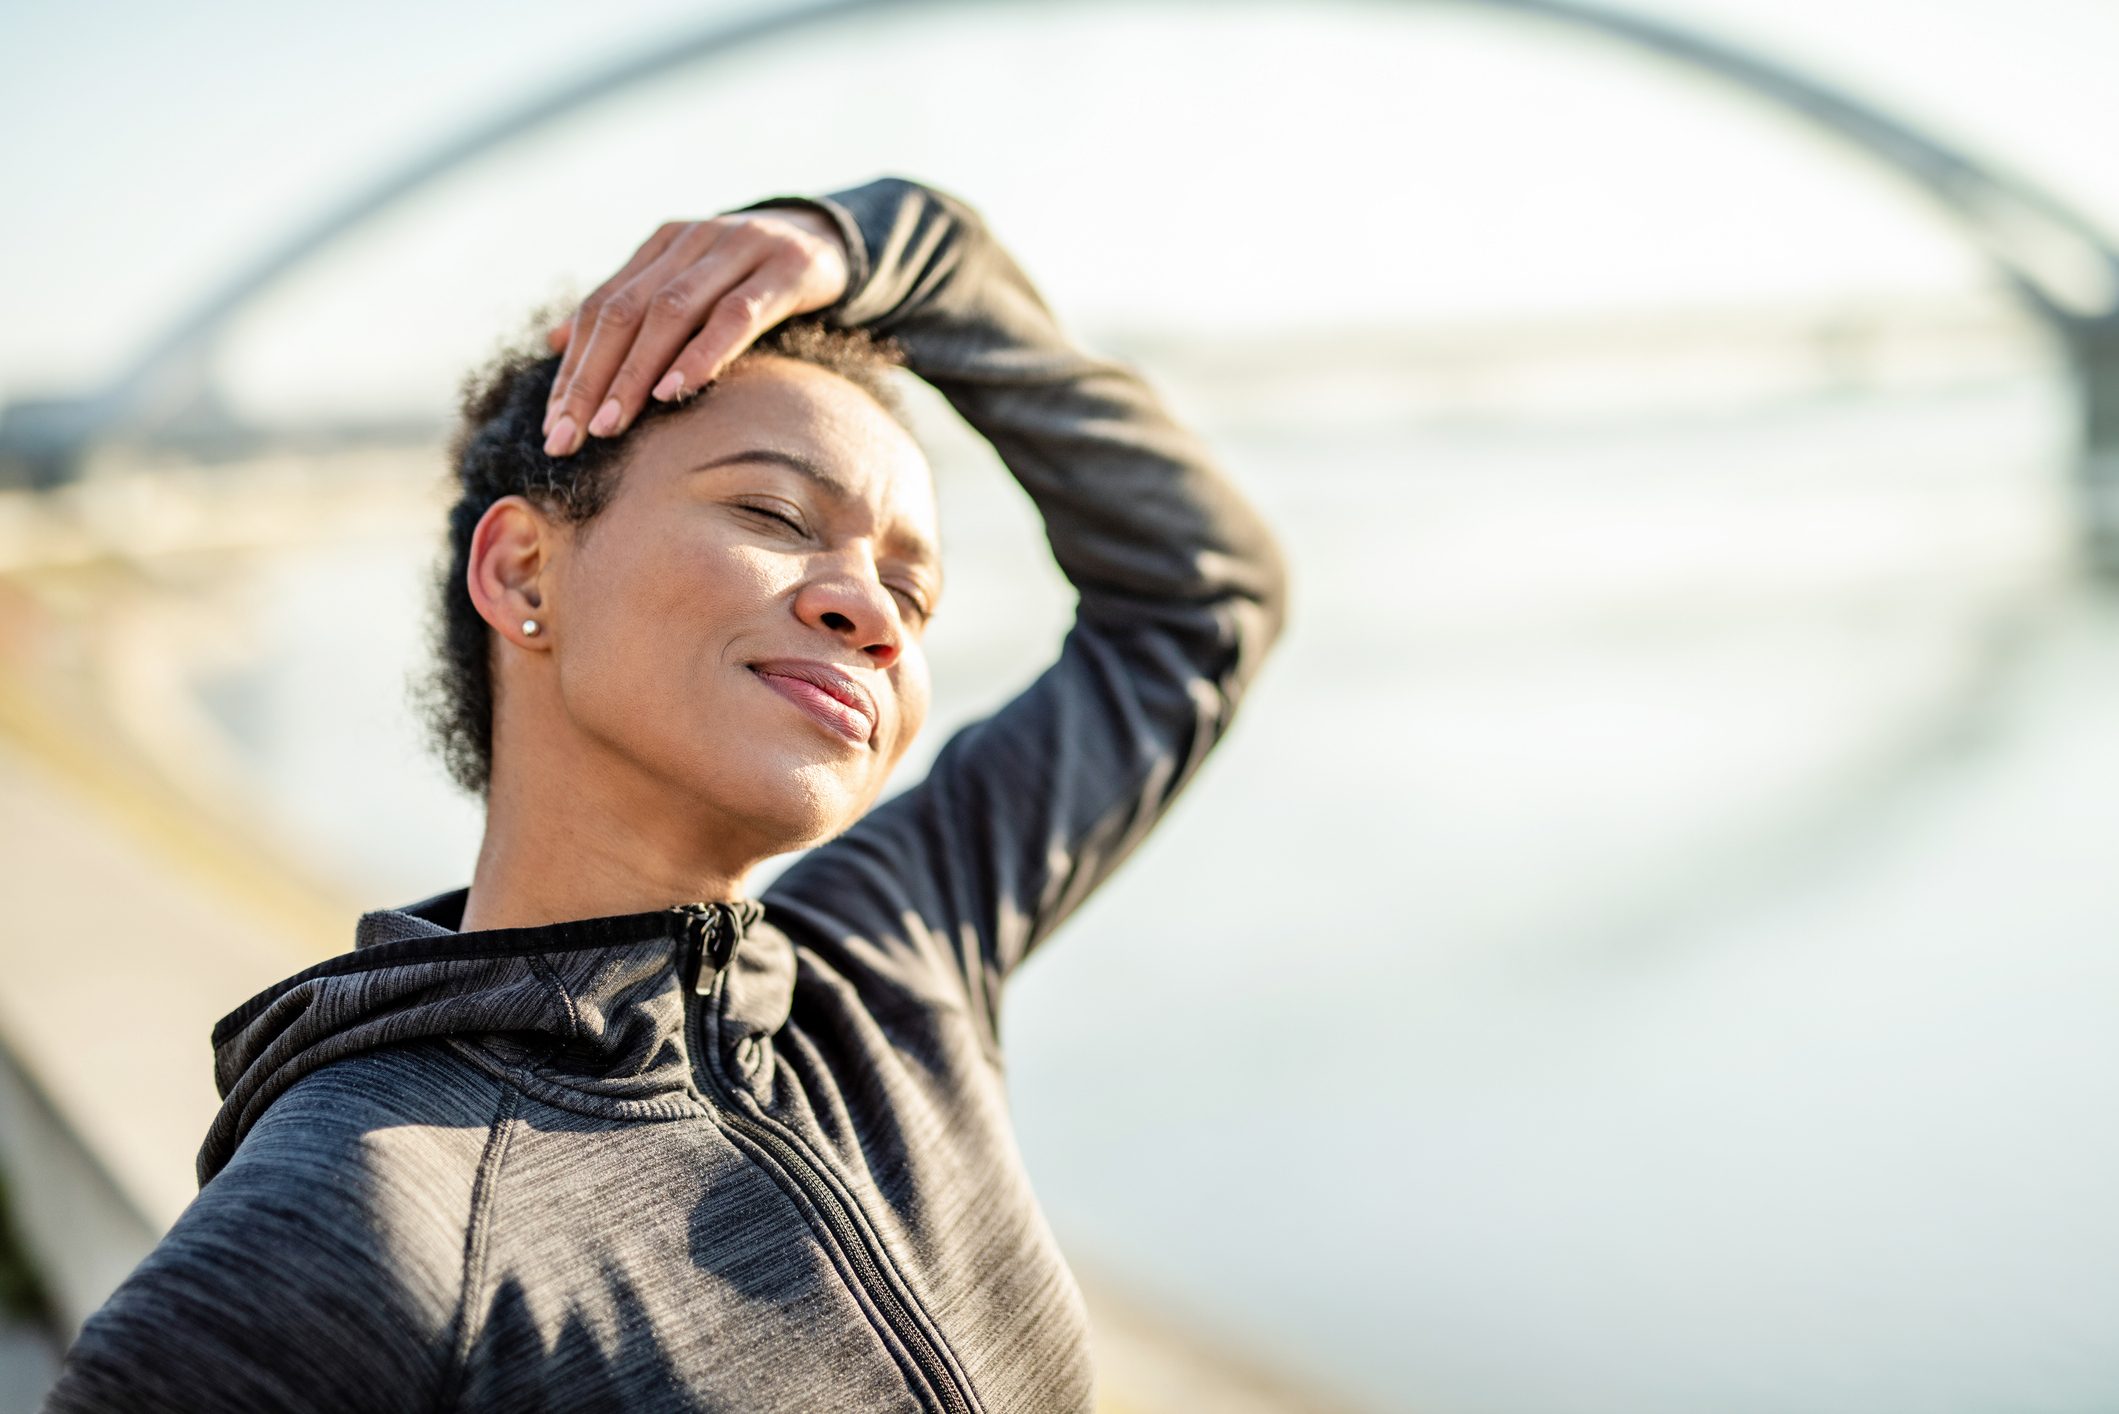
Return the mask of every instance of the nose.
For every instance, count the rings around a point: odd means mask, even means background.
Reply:
[[[794,606],[797,617],[810,626],[817,627],[855,647],[878,668],[888,668],[901,652],[903,625],[889,590],[879,580],[874,565],[863,558],[858,565],[851,558],[819,569],[797,592]]]

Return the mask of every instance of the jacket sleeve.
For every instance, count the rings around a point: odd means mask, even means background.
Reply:
[[[83,1326],[67,1353],[43,1414],[282,1414],[293,1409],[328,1414],[432,1407],[442,1379],[457,1296],[454,1271],[444,1262],[419,1260],[375,1239],[372,1194],[363,1194],[359,1165],[300,1150],[260,1131],[228,1167],[201,1191],[165,1237]]]
[[[1221,735],[1284,621],[1285,575],[1280,551],[1263,521],[1134,370],[1076,346],[974,210],[952,195],[899,178],[887,178],[822,198],[777,197],[757,204],[818,207],[836,222],[850,251],[849,291],[819,319],[888,334],[904,348],[911,371],[935,387],[993,447],[1038,508],[1054,558],[1079,595],[1075,619],[1056,662],[998,713],[961,729],[942,749],[925,779],[789,869],[765,895],[768,905],[838,937],[920,952],[958,977],[994,1040],[1001,982],[1142,841]]]

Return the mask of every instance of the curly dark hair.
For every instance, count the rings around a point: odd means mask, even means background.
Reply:
[[[555,321],[540,311],[523,337],[464,378],[458,422],[449,442],[449,457],[459,494],[447,521],[447,544],[437,564],[431,641],[434,663],[417,696],[434,746],[454,780],[471,795],[486,795],[492,771],[492,632],[470,600],[466,584],[473,531],[488,508],[506,495],[521,494],[568,525],[585,524],[608,505],[626,458],[624,449],[641,426],[710,398],[714,384],[671,404],[650,400],[631,426],[615,438],[588,438],[573,455],[557,459],[545,455],[541,428],[549,392],[562,360],[550,351],[542,332]],[[775,325],[730,363],[731,370],[768,354],[803,361],[838,374],[866,392],[911,431],[891,370],[905,363],[900,346],[861,328],[834,328],[806,318]]]

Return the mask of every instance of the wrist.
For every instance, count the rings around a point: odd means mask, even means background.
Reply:
[[[772,217],[797,225],[819,239],[826,242],[844,254],[846,246],[845,240],[836,223],[816,208],[804,206],[782,206],[771,208]]]
[[[740,212],[769,212],[777,218],[783,218],[828,241],[843,255],[846,273],[846,287],[838,299],[815,314],[826,323],[836,322],[865,288],[870,274],[868,254],[860,229],[849,212],[828,197],[773,196],[736,209]]]

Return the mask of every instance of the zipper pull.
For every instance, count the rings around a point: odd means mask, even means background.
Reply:
[[[733,959],[738,939],[721,906],[710,903],[692,903],[677,906],[671,910],[679,916],[683,930],[682,935],[693,956],[693,992],[703,996],[710,991],[715,980]]]

